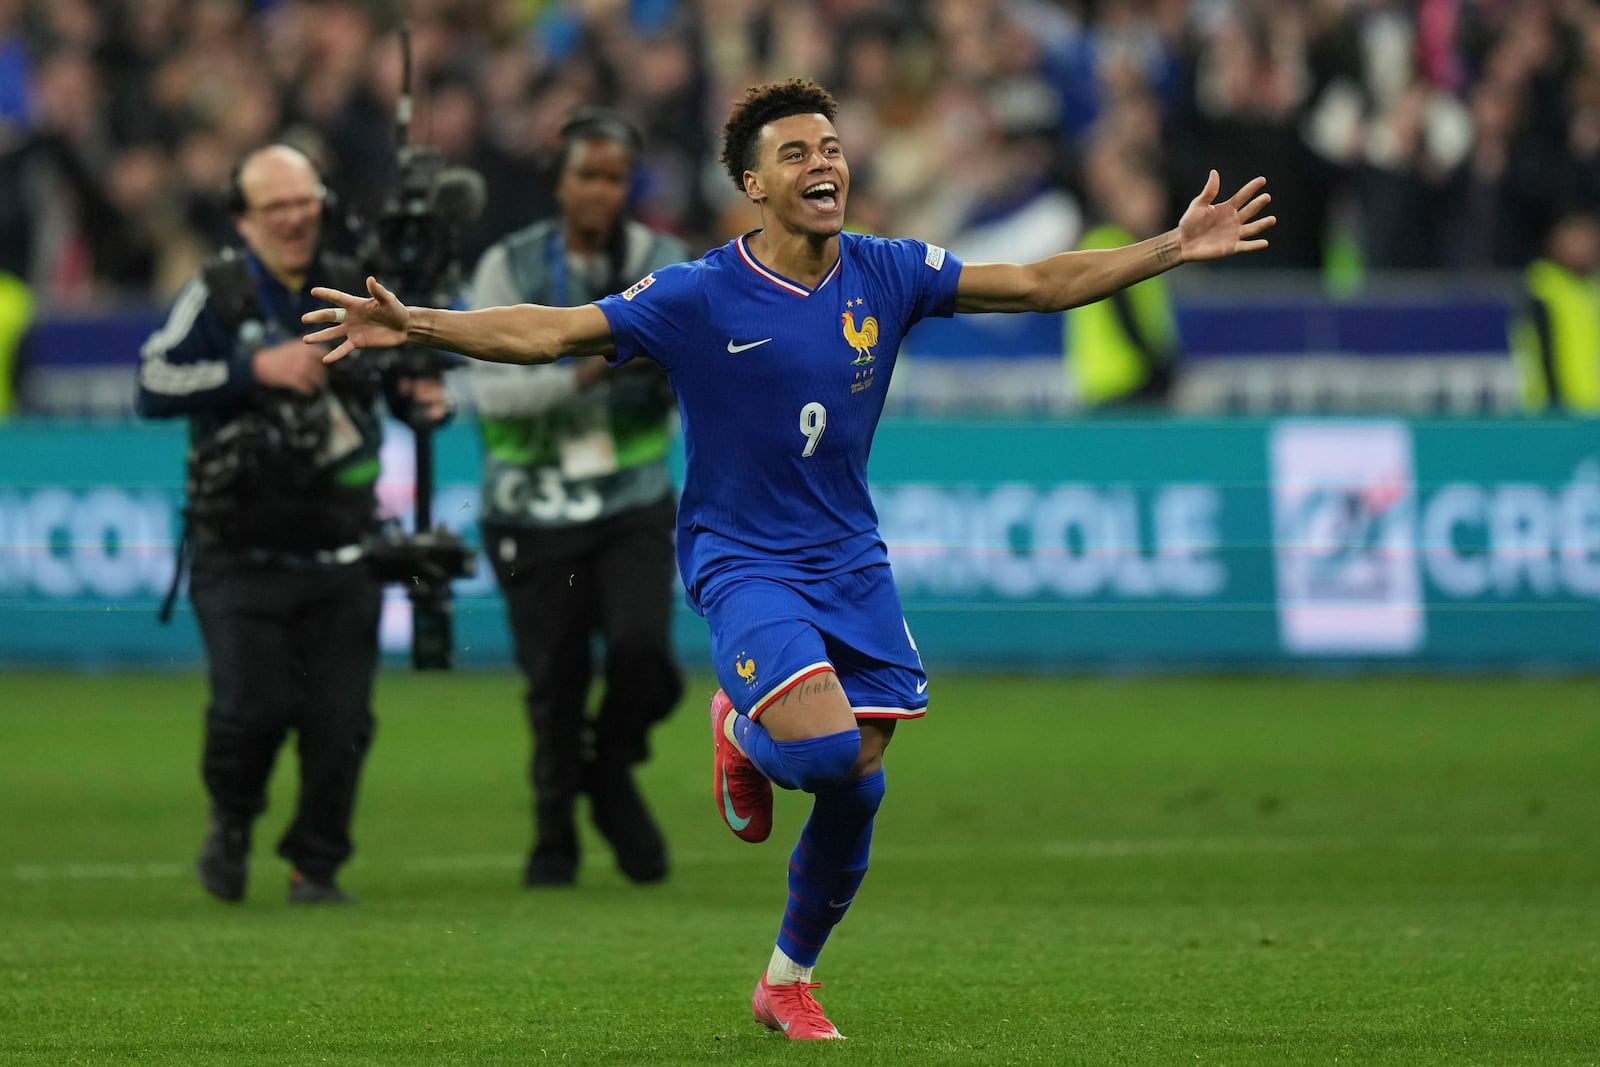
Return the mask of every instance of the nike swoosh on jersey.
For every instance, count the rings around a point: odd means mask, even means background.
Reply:
[[[737,344],[730,338],[727,345],[727,352],[731,354],[736,354],[747,350],[770,342],[773,338],[769,337],[764,339],[742,344]]]

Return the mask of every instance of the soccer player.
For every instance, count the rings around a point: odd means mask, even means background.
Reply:
[[[790,858],[788,898],[772,958],[754,990],[754,1018],[792,1040],[840,1038],[813,995],[812,969],[832,928],[845,914],[866,871],[874,818],[884,794],[884,754],[898,721],[925,714],[928,682],[901,609],[866,483],[867,460],[901,339],[923,316],[968,312],[1055,312],[1090,302],[1183,263],[1265,248],[1265,178],[1255,178],[1221,203],[1215,170],[1172,231],[1122,248],[1066,252],[1029,264],[964,264],[936,245],[843,233],[850,175],[830,93],[807,79],[754,86],[732,109],[724,130],[723,161],[730,177],[760,209],[762,226],[693,261],[652,271],[624,292],[578,308],[521,305],[462,312],[406,307],[373,278],[366,296],[317,290],[333,307],[307,313],[308,342],[336,344],[324,359],[335,361],[356,348],[410,342],[497,362],[536,363],[601,353],[617,364],[642,355],[664,366],[680,404],[687,463],[678,516],[678,563],[690,606],[707,619],[720,690],[711,701],[716,801],[729,828],[746,841],[762,841],[771,830],[772,783],[814,795],[812,811]]]

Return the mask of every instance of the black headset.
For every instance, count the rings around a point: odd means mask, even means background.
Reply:
[[[574,108],[559,131],[559,146],[554,159],[553,172],[559,174],[565,164],[572,145],[581,141],[596,138],[610,140],[623,145],[635,160],[642,150],[642,137],[636,126],[619,112],[599,106],[584,105]]]
[[[325,210],[334,206],[334,194],[329,188],[318,164],[305,150],[286,142],[279,141],[262,145],[245,153],[232,165],[224,191],[224,202],[230,214],[237,216],[245,214],[250,208],[242,189],[240,178],[243,168],[259,154],[273,148],[287,148],[301,155],[310,164],[323,191],[323,201]]]

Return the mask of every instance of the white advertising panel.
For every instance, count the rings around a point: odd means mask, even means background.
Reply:
[[[1270,437],[1275,570],[1280,638],[1286,651],[1296,655],[1409,654],[1418,650],[1425,636],[1425,614],[1415,548],[1416,491],[1409,427],[1399,422],[1292,422],[1277,424]]]

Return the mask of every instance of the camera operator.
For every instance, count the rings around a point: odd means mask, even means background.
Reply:
[[[631,767],[648,757],[648,730],[672,711],[683,691],[669,635],[674,583],[675,493],[667,463],[673,401],[664,377],[653,363],[613,371],[598,357],[535,367],[471,362],[469,380],[479,409],[485,456],[481,529],[506,601],[518,665],[527,679],[526,710],[533,737],[534,844],[523,874],[528,887],[570,885],[580,857],[574,818],[577,797],[587,793],[593,822],[613,849],[621,872],[635,883],[657,882],[667,874],[667,848],[636,787]],[[490,248],[478,263],[471,289],[476,307],[523,302],[575,307],[616,292],[657,268],[687,258],[685,245],[630,218],[626,211],[639,135],[620,115],[582,107],[564,125],[554,170],[559,216],[513,233]],[[591,643],[597,634],[604,646],[604,694],[593,717],[587,715],[588,695],[595,676]]]
[[[210,688],[200,769],[211,803],[209,831],[196,865],[202,887],[226,902],[244,898],[253,822],[265,810],[267,784],[278,753],[291,730],[297,734],[300,786],[296,811],[276,850],[291,866],[289,900],[307,904],[350,902],[334,876],[353,851],[350,830],[359,776],[375,728],[370,695],[377,664],[381,588],[362,547],[378,524],[375,489],[381,440],[380,393],[397,416],[415,425],[436,426],[449,412],[438,378],[402,379],[356,359],[348,372],[325,366],[299,338],[301,314],[320,305],[308,292],[313,285],[355,285],[365,276],[362,265],[329,252],[322,244],[326,192],[312,160],[292,146],[273,144],[248,153],[236,166],[229,188],[230,209],[245,250],[217,257],[179,293],[168,319],[141,348],[137,409],[146,418],[188,417],[186,548],[192,552],[190,595],[206,651]]]

